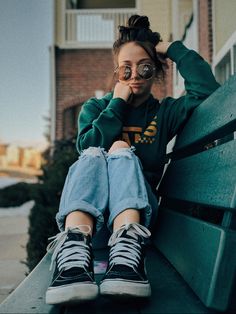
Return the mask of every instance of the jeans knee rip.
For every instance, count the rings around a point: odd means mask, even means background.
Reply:
[[[109,154],[109,158],[115,159],[121,157],[121,156],[128,157],[130,159],[132,159],[132,154],[135,150],[135,147],[131,146],[130,148],[120,148],[116,150]]]
[[[86,156],[100,157],[106,155],[106,153],[104,149],[105,148],[97,147],[89,147],[89,148],[82,150],[81,155],[80,153],[80,158]]]

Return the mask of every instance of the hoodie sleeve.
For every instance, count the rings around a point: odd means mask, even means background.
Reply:
[[[165,108],[165,116],[167,120],[168,136],[168,140],[175,136],[188,118],[193,110],[195,108],[215,91],[220,85],[216,81],[209,64],[196,52],[185,47],[179,40],[170,45],[167,51],[167,56],[176,63],[177,68],[184,80],[186,94],[178,99],[168,98],[164,99],[163,104]]]
[[[127,109],[127,104],[123,99],[119,98],[110,99],[107,106],[104,106],[105,99],[99,100],[95,98],[92,98],[83,105],[78,121],[78,126],[79,132],[77,138],[77,149],[80,153],[80,151],[87,148],[91,146],[98,147],[102,147],[108,150],[111,146],[114,141],[118,139],[122,131],[123,123],[123,118]]]
[[[186,94],[205,99],[219,87],[219,85],[216,81],[209,64],[196,52],[185,47],[180,41],[176,41],[171,44],[167,51],[167,56],[176,63],[177,68],[181,75],[184,79]]]

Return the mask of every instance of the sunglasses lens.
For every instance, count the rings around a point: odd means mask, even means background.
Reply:
[[[120,69],[118,71],[119,75],[119,80],[125,81],[130,79],[132,74],[132,70],[131,67],[127,66],[122,66],[118,68]]]
[[[148,79],[152,78],[152,77],[154,73],[154,67],[150,64],[140,64],[137,69],[139,76],[144,79]]]

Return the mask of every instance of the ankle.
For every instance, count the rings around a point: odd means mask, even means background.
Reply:
[[[81,228],[82,232],[85,228],[85,233],[89,233],[91,237],[92,236],[94,223],[94,217],[89,214],[88,213],[77,210],[78,211],[74,211],[67,215],[65,222],[65,229],[70,228],[74,228],[78,227]],[[88,229],[87,226],[89,226],[90,230],[91,231],[87,232]]]
[[[65,229],[65,231],[76,232],[76,230],[83,234],[87,236],[89,235],[92,236],[92,229],[90,225],[82,224],[78,224],[80,225],[67,226]]]
[[[138,210],[134,209],[126,209],[126,210],[120,213],[114,220],[113,227],[113,231],[115,231],[119,229],[123,226],[125,225],[129,225],[133,223],[139,224],[140,222],[140,213]]]

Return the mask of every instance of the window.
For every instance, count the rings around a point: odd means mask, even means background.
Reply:
[[[221,84],[222,84],[227,80],[228,80],[230,76],[236,73],[236,31],[229,39],[215,57],[215,61],[213,63],[215,70],[215,76],[217,81]],[[235,139],[236,139],[236,132],[232,132],[220,140],[219,144]]]
[[[70,139],[76,136],[77,132],[77,122],[79,113],[81,108],[81,104],[76,105],[78,106],[74,106],[69,108],[64,111],[63,118],[63,138],[66,139]]]
[[[235,73],[236,73],[236,32],[232,34],[232,35],[221,49],[214,58],[213,63],[214,68],[215,70],[215,74],[217,81],[221,84],[223,84],[229,77]]]
[[[221,84],[222,84],[229,78],[232,73],[231,72],[231,62],[230,53],[229,51],[217,65],[215,69],[215,74],[217,81]]]

